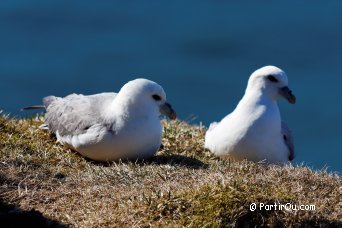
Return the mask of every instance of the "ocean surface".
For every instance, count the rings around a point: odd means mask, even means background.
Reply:
[[[291,105],[283,100],[279,101],[282,117],[292,129],[295,138],[296,152],[295,162],[299,164],[303,163],[317,169],[341,172],[342,166],[342,1],[335,0],[327,1],[310,0],[304,1],[215,1],[203,0],[181,1],[140,0],[132,1],[92,1],[0,0],[0,109],[13,116],[22,117],[33,116],[33,112],[20,112],[20,107],[41,103],[41,98],[48,95],[64,96],[71,93],[91,94],[106,91],[118,91],[125,82],[140,77],[151,79],[162,85],[166,92],[169,100],[177,111],[180,119],[196,124],[202,123],[207,127],[210,122],[219,120],[233,110],[244,93],[249,75],[258,68],[267,65],[274,65],[283,69],[289,77],[289,86],[297,97],[297,104]]]

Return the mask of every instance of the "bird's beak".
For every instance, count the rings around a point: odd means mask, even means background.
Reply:
[[[289,87],[286,86],[279,89],[279,94],[287,100],[288,100],[289,103],[294,104],[296,103],[296,98],[294,94],[293,96],[291,89],[290,91]]]
[[[161,114],[167,116],[171,119],[173,120],[177,118],[177,114],[176,113],[173,109],[171,105],[169,103],[165,102],[164,104],[160,105],[160,109],[159,109]]]

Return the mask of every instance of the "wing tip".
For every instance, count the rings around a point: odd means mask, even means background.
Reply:
[[[43,105],[33,105],[35,106],[30,106],[24,107],[20,109],[21,111],[34,110],[41,109],[45,109],[45,106]]]

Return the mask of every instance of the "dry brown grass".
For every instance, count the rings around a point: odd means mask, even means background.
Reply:
[[[94,163],[58,145],[50,134],[37,128],[43,122],[40,117],[22,120],[8,118],[1,116],[0,122],[0,218],[10,217],[7,211],[13,211],[13,207],[17,206],[16,212],[20,210],[34,212],[46,220],[45,226],[58,226],[67,225],[78,227],[125,226],[169,226],[173,227],[186,226],[194,227],[205,226],[271,225],[290,226],[303,225],[342,226],[342,197],[341,176],[323,171],[314,171],[306,167],[291,167],[267,166],[249,162],[231,163],[219,160],[203,149],[203,144],[205,129],[199,126],[191,126],[181,122],[163,122],[165,129],[163,143],[164,147],[158,153],[156,157],[148,161],[140,162]],[[253,202],[272,204],[276,203],[313,204],[317,207],[315,211],[300,211],[258,210],[251,212],[248,205]]]

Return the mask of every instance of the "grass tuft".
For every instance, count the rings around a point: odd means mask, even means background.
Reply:
[[[15,119],[0,115],[0,218],[10,218],[14,211],[20,211],[18,216],[25,220],[25,213],[35,213],[40,222],[44,215],[46,226],[56,227],[61,226],[89,227],[108,226],[170,226],[174,227],[185,226],[195,227],[202,226],[249,226],[253,225],[282,226],[342,226],[342,192],[341,177],[337,174],[329,173],[325,171],[314,171],[305,166],[291,167],[269,166],[248,162],[229,162],[220,160],[203,148],[205,129],[199,126],[192,126],[180,121],[171,122],[163,121],[164,129],[163,147],[153,159],[141,162],[122,162],[100,163],[90,161],[56,143],[56,139],[47,132],[39,129],[43,121],[42,117],[27,119]],[[308,205],[314,204],[316,208],[312,211],[259,210],[249,211],[250,203]]]

